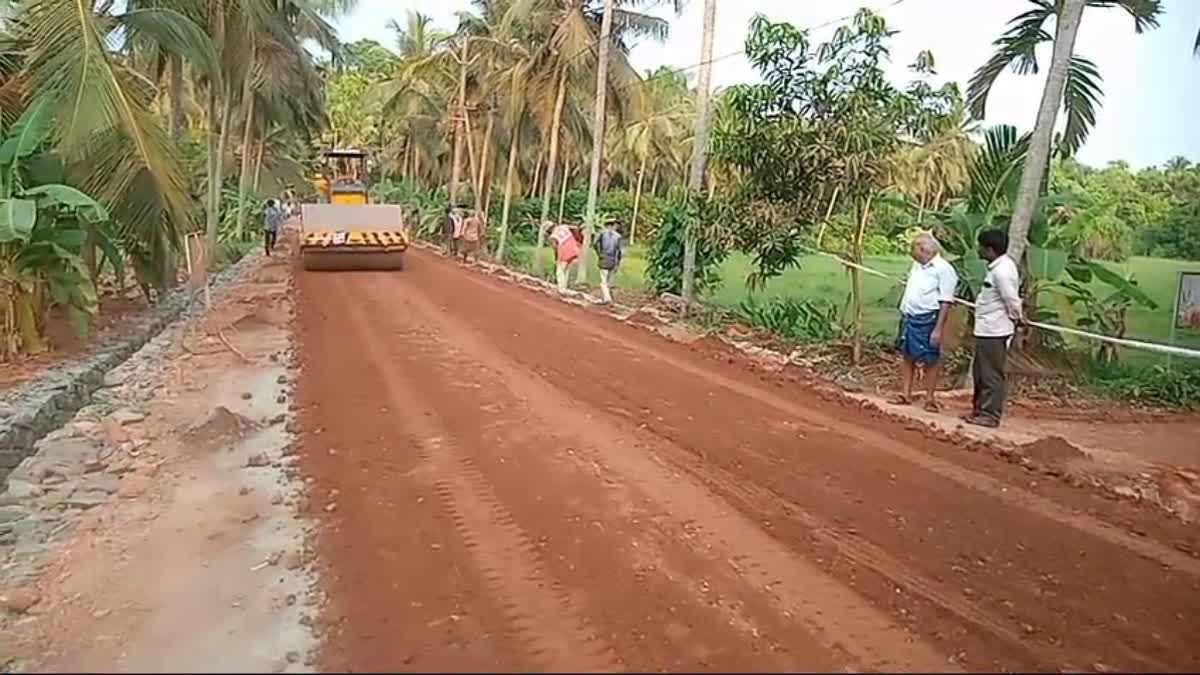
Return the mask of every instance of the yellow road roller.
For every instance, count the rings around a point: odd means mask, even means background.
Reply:
[[[359,150],[332,150],[325,154],[327,171],[330,178],[321,181],[326,203],[301,205],[300,256],[304,270],[402,270],[404,254],[410,243],[410,236],[405,219],[405,209],[399,205],[369,203],[364,166],[366,153]]]

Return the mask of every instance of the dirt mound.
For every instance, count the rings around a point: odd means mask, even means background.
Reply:
[[[1086,457],[1085,453],[1060,436],[1049,436],[1020,446],[1021,453],[1030,459],[1053,462],[1062,462]]]
[[[253,421],[222,406],[217,406],[204,422],[192,426],[184,433],[184,440],[189,443],[205,447],[211,447],[243,437],[258,427]]]

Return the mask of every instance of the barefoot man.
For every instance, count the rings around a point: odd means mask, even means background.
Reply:
[[[940,407],[934,396],[941,372],[941,347],[957,284],[957,274],[952,265],[940,255],[938,243],[931,234],[922,233],[911,242],[910,253],[914,261],[909,273],[900,305],[901,314],[898,338],[898,346],[903,356],[902,371],[903,392],[889,401],[898,405],[908,405],[913,401],[912,391],[917,367],[923,367],[926,392],[925,409],[936,413]]]

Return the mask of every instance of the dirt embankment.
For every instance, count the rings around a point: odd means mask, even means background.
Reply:
[[[418,251],[403,274],[310,274],[300,278],[297,329],[303,366],[299,387],[302,468],[311,476],[308,509],[324,521],[317,546],[328,603],[322,610],[323,666],[335,670],[600,669],[1180,670],[1200,667],[1194,647],[1200,640],[1200,564],[1197,531],[1146,510],[1050,482],[834,398],[824,398],[787,378],[748,371],[733,351],[704,341],[685,346],[513,287]]]

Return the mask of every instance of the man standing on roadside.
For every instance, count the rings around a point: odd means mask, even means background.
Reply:
[[[267,199],[264,217],[264,242],[265,254],[269,257],[276,244],[278,230],[283,218],[283,212],[276,204],[275,199]]]
[[[459,248],[463,262],[467,262],[470,257],[478,261],[478,252],[484,232],[484,225],[482,216],[476,212],[472,212],[463,219]]]
[[[445,249],[445,253],[449,256],[453,257],[457,255],[457,243],[456,232],[459,228],[458,224],[459,216],[455,207],[447,207],[444,219],[442,225],[442,238]]]
[[[979,255],[988,263],[988,269],[976,302],[974,327],[973,412],[963,418],[966,423],[986,427],[999,427],[1007,391],[1007,352],[1017,326],[1025,323],[1019,291],[1020,278],[1016,263],[1007,255],[1008,237],[1004,230],[990,229],[978,234]]]
[[[903,392],[888,402],[898,405],[912,404],[912,391],[917,368],[923,368],[923,378],[926,391],[925,410],[936,413],[940,408],[935,396],[941,372],[941,350],[958,280],[957,274],[952,265],[940,255],[938,243],[930,233],[921,233],[910,244],[910,254],[914,261],[909,273],[900,306],[901,313],[898,342],[903,357],[902,368]]]
[[[612,304],[613,300],[610,285],[612,277],[614,276],[622,258],[622,237],[617,229],[618,219],[610,218],[604,222],[604,227],[598,234],[595,241],[595,246],[598,256],[598,264],[600,268],[600,277],[602,296],[605,303]]]

